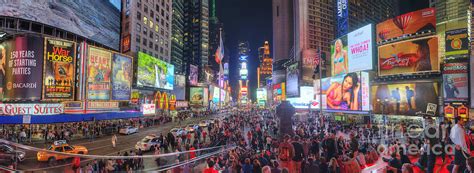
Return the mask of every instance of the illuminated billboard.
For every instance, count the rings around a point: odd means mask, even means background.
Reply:
[[[463,28],[461,29],[451,30],[445,32],[445,54],[446,56],[453,55],[461,55],[468,54],[469,50],[469,39],[468,30],[467,28]]]
[[[174,80],[174,67],[173,65],[149,55],[142,52],[138,52],[137,81],[137,87],[149,87],[169,90],[173,90]]]
[[[367,70],[371,70],[373,66],[373,52],[372,29],[372,25],[370,24],[365,26],[351,32],[333,41],[331,47],[331,72],[332,76],[347,74],[347,73],[360,71]]]
[[[188,80],[190,85],[195,86],[198,84],[198,75],[199,77],[198,67],[194,65],[190,65],[189,69],[189,73]]]
[[[300,97],[287,98],[286,100],[290,102],[295,108],[300,109],[308,109],[311,105],[311,109],[319,109],[319,103],[314,99],[319,99],[319,97],[315,97],[314,90],[314,88],[309,86],[301,86],[300,89],[300,93],[301,93]]]
[[[185,98],[186,81],[186,77],[183,75],[175,75],[175,81],[172,93],[176,96],[176,100],[184,100]]]
[[[430,33],[428,32],[435,33],[436,31],[436,17],[435,8],[427,8],[421,10],[410,12],[385,21],[380,23],[376,25],[376,37],[377,43],[387,40],[402,37],[406,35],[412,35],[418,33]]]
[[[371,88],[371,100],[373,111],[373,113],[379,114],[398,115],[416,115],[417,112],[426,112],[427,107],[429,102],[430,103],[438,105],[438,98],[439,94],[438,89],[438,84],[431,82],[414,82],[416,83],[397,84],[393,84],[373,85]]]
[[[111,76],[111,66],[112,52],[97,47],[89,46],[88,55],[89,55],[87,63],[87,67],[88,71],[87,76],[87,98],[90,100],[110,100]]]
[[[286,87],[285,82],[279,84],[273,85],[273,91],[274,101],[276,102],[284,100],[286,100]]]
[[[299,66],[299,62],[298,64],[297,62],[292,64],[287,67],[286,82],[286,93],[287,97],[298,97],[299,95],[299,73],[300,75]]]
[[[43,69],[44,43],[44,38],[34,36],[17,36],[12,39],[4,41],[0,44],[0,77],[2,89],[0,90],[3,101],[16,100],[40,100],[41,98],[43,79],[42,81]]]
[[[337,9],[336,16],[336,25],[337,23],[336,30],[336,37],[338,37],[347,33],[348,31],[349,22],[348,19],[348,4],[349,6],[348,0],[336,0],[336,5]]]
[[[121,7],[121,2],[117,0],[85,0],[77,1],[71,0],[49,1],[32,1],[28,0],[24,1],[10,0],[2,1],[0,8],[0,16],[6,16],[24,19],[60,28],[95,41],[119,51]]]
[[[378,47],[378,55],[379,76],[393,75],[404,74],[411,74],[423,72],[440,72],[440,64],[438,54],[438,39],[436,35],[427,37],[403,41],[395,43],[388,44]]]
[[[204,103],[204,88],[200,87],[191,87],[190,90],[190,98],[189,103],[192,105],[203,105]]]
[[[112,87],[112,100],[121,101],[127,101],[131,99],[131,93],[132,75],[133,71],[132,66],[132,58],[121,54],[115,53],[113,54],[112,65],[112,79],[111,83]]]
[[[43,100],[74,100],[75,76],[75,65],[76,59],[75,50],[75,43],[70,41],[61,40],[49,38],[45,38],[45,46],[43,82]]]
[[[443,94],[445,102],[462,101],[468,101],[468,95],[469,91],[468,87],[469,85],[468,76],[468,68],[469,66],[467,62],[449,62],[444,64],[443,73],[443,90],[444,90]]]
[[[353,72],[345,75],[326,78],[321,80],[323,81],[315,80],[314,89],[314,93],[317,93],[314,97],[316,106],[321,98],[318,97],[323,97],[322,107],[323,109],[332,110],[360,111],[370,111],[369,88],[369,76],[367,72]],[[319,96],[319,94],[322,90],[322,96]],[[322,88],[318,87],[322,85]]]

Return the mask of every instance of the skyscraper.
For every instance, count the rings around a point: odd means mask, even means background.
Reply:
[[[271,78],[272,72],[272,67],[273,61],[270,55],[270,46],[268,41],[265,41],[264,46],[259,48],[259,61],[260,63],[258,69],[258,87],[265,87],[267,82],[267,78]]]
[[[219,45],[220,36],[222,36],[222,38],[225,43],[225,35],[223,25],[223,23],[219,21],[216,15],[216,0],[210,0],[210,5],[209,10],[210,14],[209,21],[209,65],[213,71],[219,71],[219,65],[215,60],[215,53]]]
[[[203,80],[205,76],[204,73],[205,69],[208,65],[209,57],[209,0],[184,0],[184,45],[183,54],[188,64],[197,65],[199,69],[198,72],[200,81],[204,81]],[[188,66],[185,68],[189,68],[189,65]]]
[[[122,0],[122,4],[124,4],[124,9],[122,12],[122,42],[127,42],[130,44],[122,44],[121,51],[128,54],[133,55],[140,51],[151,55],[167,62],[170,62],[171,46],[171,32],[172,6],[171,1],[164,1],[158,2],[152,1],[130,0]]]
[[[293,0],[272,0],[273,32],[273,44],[272,42],[273,50],[273,57],[275,62],[281,60],[288,59],[293,43],[294,36],[293,35],[293,28],[294,22],[293,15]]]
[[[183,38],[184,36],[184,30],[183,32],[184,26],[184,8],[184,0],[173,0],[172,3],[172,35],[171,46],[172,44],[171,51],[171,62],[175,67],[175,73],[184,73],[186,69],[186,63],[185,63],[183,54],[184,42]]]

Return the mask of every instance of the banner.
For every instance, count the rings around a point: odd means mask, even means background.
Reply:
[[[323,97],[322,106],[323,109],[334,110],[361,111],[370,111],[369,88],[369,76],[367,72],[353,72],[342,76],[338,76],[326,78],[322,79],[322,81],[316,80],[314,86],[314,94],[315,105],[320,104],[320,98],[318,97]],[[322,96],[318,95],[322,90]],[[320,88],[320,83],[322,84],[322,88]],[[319,109],[319,105],[315,107]]]
[[[60,114],[64,113],[64,108],[63,104],[0,104],[0,113],[4,115],[53,115]]]
[[[443,91],[444,100],[445,102],[462,101],[467,101],[468,99],[468,63],[466,62],[453,62],[449,63],[445,63],[444,65],[443,74],[443,85],[444,93]]]
[[[111,81],[110,77],[111,73],[111,65],[112,53],[108,51],[98,48],[89,45],[87,66],[88,70],[87,80],[88,84],[87,93],[87,100],[110,100],[110,86]]]
[[[318,53],[317,50],[312,49],[308,49],[303,51],[302,61],[301,66],[302,80],[302,85],[311,85],[313,82],[313,77],[316,67],[319,65],[320,61],[321,61]],[[260,80],[264,80],[266,79],[262,79]]]
[[[287,97],[298,97],[299,95],[299,73],[300,75],[299,68],[299,63],[297,62],[292,64],[287,67],[286,82],[286,93]]]
[[[333,41],[331,47],[331,72],[332,76],[347,74],[347,73],[360,71],[367,70],[371,70],[373,67],[373,52],[372,29],[372,25],[370,24],[349,33]]]
[[[49,38],[45,38],[45,53],[44,58],[43,91],[43,100],[74,100],[75,76],[75,61],[76,63],[75,43],[73,42]]]
[[[105,110],[112,109],[118,109],[119,107],[119,102],[102,102],[91,101],[87,102],[87,109],[107,109]]]
[[[349,23],[348,18],[348,4],[349,6],[348,0],[336,0],[336,5],[337,9],[336,14],[336,25],[337,23],[336,30],[336,37],[342,36],[348,32]]]
[[[413,35],[417,33],[422,33],[422,32],[426,33],[430,32],[434,34],[436,31],[436,17],[435,8],[427,8],[421,10],[410,12],[382,22],[376,25],[376,38],[377,43],[394,38],[398,38],[402,37],[406,35]]]
[[[300,109],[309,109],[311,105],[311,109],[319,109],[319,104],[316,100],[315,102],[315,96],[313,87],[305,86],[301,86],[300,89],[301,95],[300,97],[288,98],[287,99],[295,108]]]
[[[132,73],[133,73],[132,68],[132,58],[130,57],[115,53],[113,54],[112,69],[112,100],[121,101],[126,101],[130,100],[131,95],[131,91]]]
[[[417,83],[398,84],[380,85],[373,85],[371,92],[371,98],[373,113],[377,114],[394,115],[416,115],[417,112],[426,112],[428,103],[438,104],[438,98],[439,94],[438,89],[438,83],[427,82],[423,83],[419,82]]]
[[[0,68],[1,74],[0,80],[2,80],[4,93],[3,101],[16,100],[41,100],[42,90],[42,83],[44,47],[44,42],[43,38],[35,36],[18,36],[13,38],[13,40],[6,41],[0,45]]]
[[[445,54],[446,56],[451,55],[468,54],[469,48],[469,38],[467,30],[467,28],[461,28],[463,29],[458,29],[454,30],[446,31],[445,36],[445,42],[446,40],[445,47]]]
[[[385,45],[378,47],[379,71],[379,76],[393,75],[404,74],[411,74],[425,72],[439,72],[440,64],[438,54],[438,41],[437,36],[430,36],[432,37],[427,37],[399,42]]]
[[[154,115],[156,112],[156,105],[154,104],[142,104],[141,107],[141,109],[143,113],[143,115]]]
[[[198,84],[198,67],[194,65],[190,65],[189,69],[189,71],[190,69],[188,78],[189,82],[190,85],[195,86]]]
[[[189,101],[190,105],[201,105],[201,107],[204,103],[204,88],[200,87],[191,87],[190,90],[190,96]]]

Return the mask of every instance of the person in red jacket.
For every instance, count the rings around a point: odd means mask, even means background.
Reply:
[[[214,165],[215,165],[214,161],[210,160],[209,162],[208,160],[208,167],[210,168],[206,168],[203,173],[218,173],[218,171],[214,169]]]
[[[196,158],[196,155],[194,146],[191,146],[189,149],[190,153],[189,151],[189,160],[194,159],[192,158]]]
[[[74,171],[75,172],[79,172],[80,164],[80,157],[74,157],[72,163],[72,168]]]

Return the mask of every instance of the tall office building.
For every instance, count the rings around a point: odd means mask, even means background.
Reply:
[[[293,33],[293,27],[294,23],[293,14],[293,0],[272,0],[273,36],[273,44],[272,42],[273,50],[273,57],[275,62],[283,60],[288,59],[292,48],[294,38]]]
[[[204,72],[208,65],[209,57],[209,0],[185,0],[184,3],[184,53],[185,61],[190,64],[197,65],[199,69],[199,80],[202,81],[206,78]],[[189,64],[188,66],[185,68],[189,68]]]
[[[184,42],[183,38],[184,36],[184,30],[183,32],[184,26],[184,0],[173,0],[172,3],[172,34],[171,39],[172,37],[171,44],[171,62],[175,67],[175,73],[180,74],[184,74],[186,65],[183,54]]]
[[[436,23],[437,21],[436,29],[438,37],[438,41],[439,45],[438,48],[438,52],[440,57],[445,57],[445,32],[451,30],[465,28],[470,28],[469,24],[471,23],[470,18],[472,13],[470,10],[471,2],[468,0],[452,0],[448,1],[444,0],[433,0],[430,5],[434,5],[436,9]]]
[[[349,15],[348,32],[359,28],[371,23],[376,24],[396,16],[399,14],[398,9],[399,9],[397,0],[379,0],[375,1],[371,0],[350,0],[348,5]]]
[[[215,60],[215,53],[219,45],[220,37],[221,35],[223,40],[225,43],[225,35],[223,25],[223,23],[219,21],[216,15],[216,0],[210,0],[210,5],[209,10],[210,14],[209,21],[209,65],[213,71],[219,71],[219,65]]]
[[[268,41],[265,41],[264,45],[258,49],[259,59],[260,65],[259,63],[258,72],[258,88],[265,87],[267,83],[267,79],[270,79],[272,74],[272,67],[273,61],[270,54],[270,46]]]
[[[133,55],[140,51],[151,55],[167,62],[170,62],[171,46],[171,34],[172,6],[171,1],[164,1],[166,0],[156,1],[130,0],[122,0],[124,7],[122,11],[122,31],[121,35],[122,41],[121,52]]]
[[[239,82],[239,99],[240,103],[245,104],[248,102],[250,94],[249,88],[248,71],[248,67],[247,65],[248,61],[248,57],[250,53],[249,43],[246,41],[239,41],[238,44],[238,55],[240,66],[239,73],[240,77]]]

